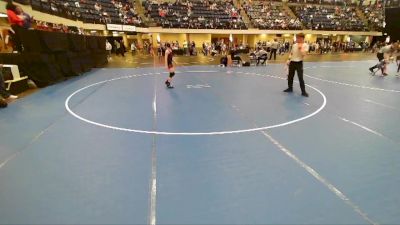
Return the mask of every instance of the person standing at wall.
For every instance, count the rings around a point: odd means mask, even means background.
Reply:
[[[111,59],[111,55],[112,47],[111,43],[107,40],[106,41],[106,50],[108,54],[108,59]]]
[[[276,60],[276,56],[277,50],[279,46],[279,42],[278,44],[277,39],[273,39],[275,40],[271,43],[271,51],[269,59],[270,60],[272,59],[272,55],[274,56],[274,60]]]

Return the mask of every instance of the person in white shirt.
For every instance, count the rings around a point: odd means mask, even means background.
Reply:
[[[257,65],[256,63],[257,67],[261,61],[261,64],[265,64],[268,57],[267,56],[268,53],[262,48],[260,48],[256,53],[257,59]]]
[[[274,55],[274,60],[276,60],[276,53],[279,46],[279,42],[278,44],[277,39],[273,39],[275,40],[271,43],[271,51],[269,59],[270,60],[272,59],[272,55]]]
[[[293,92],[293,80],[296,70],[299,79],[301,91],[302,91],[302,96],[307,97],[309,96],[305,89],[305,83],[303,77],[303,60],[307,53],[309,48],[308,44],[304,43],[304,33],[300,33],[296,35],[296,44],[293,45],[291,51],[289,55],[288,64],[289,69],[288,80],[288,88],[283,91],[286,92]]]
[[[134,53],[135,53],[137,49],[135,44],[136,43],[132,42],[130,47],[132,55],[134,55]]]
[[[266,44],[267,52],[270,52],[271,50],[271,45],[272,45],[270,41],[268,40]]]
[[[106,41],[106,49],[108,53],[109,58],[111,55],[112,47],[111,43],[107,40]]]

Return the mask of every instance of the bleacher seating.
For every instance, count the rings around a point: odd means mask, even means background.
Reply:
[[[282,2],[278,0],[264,1],[260,0],[244,1],[239,9],[235,7],[232,0],[161,0],[143,0],[142,3],[145,9],[146,16],[156,23],[148,23],[154,26],[160,26],[164,28],[216,29],[248,29],[239,12],[244,9],[254,27],[259,29],[282,30],[297,30],[304,29],[342,31],[367,31],[368,27],[377,31],[382,31],[384,18],[382,11],[382,4],[358,6],[351,0],[288,0],[288,4],[295,15],[284,9]],[[67,0],[63,1],[57,0],[30,0],[33,9],[59,16],[82,21],[88,23],[98,23],[103,24],[108,23],[127,24],[145,27],[147,26],[136,12],[132,3],[127,0]],[[356,6],[364,12],[367,22],[362,20],[357,14]]]
[[[328,6],[304,5],[299,6],[292,6],[292,10],[300,19],[307,29],[320,30],[326,30],[349,31],[366,31],[367,27],[358,16],[354,7]]]
[[[383,29],[384,16],[383,15],[383,9],[381,4],[375,4],[371,5],[364,5],[362,6],[362,10],[365,16],[368,21],[370,28],[377,31],[382,31]]]
[[[255,27],[261,29],[284,30],[297,30],[302,29],[302,24],[298,19],[287,14],[283,8],[281,3],[273,3],[265,1],[256,1],[248,2],[246,1],[243,6],[246,12],[254,26]]]
[[[157,22],[157,25],[166,28],[181,28],[204,29],[247,29],[247,28],[241,18],[240,12],[235,9],[231,1],[215,1],[213,5],[207,1],[195,0],[196,1],[184,2],[177,1],[176,3],[166,2],[159,4],[148,1],[144,2],[144,5],[147,11],[147,15]]]
[[[136,12],[132,3],[127,0],[113,1],[115,0],[102,0],[98,1],[92,0],[68,0],[64,1],[56,0],[31,0],[31,5],[34,10],[36,10],[58,16],[75,20],[79,20],[87,23],[104,24],[108,23],[121,24],[126,24],[138,26],[145,26]]]
[[[352,0],[288,0],[289,3],[307,4],[311,4],[326,5],[335,5],[342,6],[346,5],[348,6],[350,5],[355,6],[356,4],[357,3]]]

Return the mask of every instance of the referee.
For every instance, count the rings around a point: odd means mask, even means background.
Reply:
[[[308,44],[304,43],[304,33],[300,33],[296,35],[296,44],[292,45],[292,49],[289,55],[288,63],[289,67],[288,82],[288,88],[283,92],[293,92],[293,80],[295,72],[296,70],[299,79],[301,91],[302,91],[302,96],[307,97],[309,96],[305,89],[305,85],[303,77],[303,60],[309,49],[309,48]]]

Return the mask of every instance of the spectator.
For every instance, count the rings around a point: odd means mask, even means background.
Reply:
[[[16,25],[20,27],[23,27],[24,21],[23,16],[21,16],[17,15],[16,6],[12,2],[8,2],[6,6],[7,13],[9,22],[11,26]]]
[[[24,16],[22,15],[17,15],[17,7],[11,1],[7,3],[6,8],[9,22],[11,26],[11,35],[10,35],[13,42],[13,51],[21,52],[23,49],[21,42],[18,35],[19,30],[23,28],[24,24]]]
[[[137,49],[135,44],[136,43],[132,42],[130,47],[132,55],[134,55],[134,53],[135,53]]]
[[[108,57],[110,60],[111,56],[112,46],[110,42],[107,40],[106,41],[106,49],[108,53]]]
[[[278,44],[277,39],[273,39],[275,40],[271,43],[271,53],[269,59],[270,60],[272,59],[272,55],[274,56],[274,60],[276,60],[276,54],[279,47],[279,42]]]
[[[101,11],[102,9],[101,5],[100,5],[96,2],[94,6],[94,7],[96,11]]]

